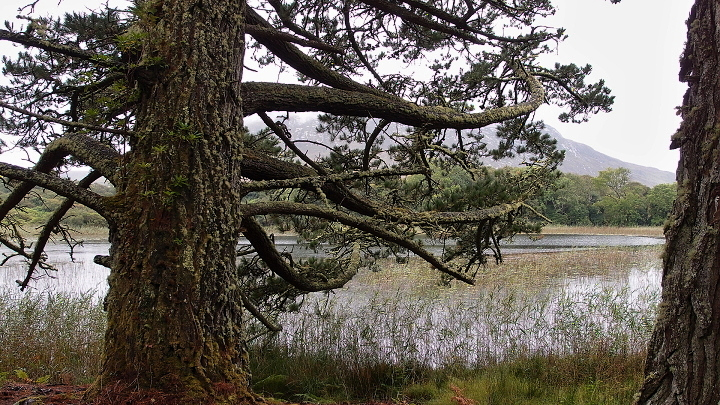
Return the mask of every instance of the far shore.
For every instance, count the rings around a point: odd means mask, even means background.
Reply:
[[[572,234],[595,235],[618,235],[637,236],[660,237],[664,237],[663,227],[659,226],[653,227],[629,227],[607,226],[575,226],[553,225],[549,225],[544,227],[541,233],[544,234]]]
[[[543,228],[541,234],[551,235],[564,234],[603,235],[622,235],[635,236],[664,237],[663,228],[659,226],[655,227],[628,227],[606,226],[578,226],[548,225]],[[108,229],[103,227],[82,227],[75,230],[74,237],[78,240],[82,240],[88,242],[107,242],[108,238]],[[292,235],[295,233],[289,233],[273,232],[277,235]],[[33,234],[27,233],[25,236],[29,239],[35,239]]]

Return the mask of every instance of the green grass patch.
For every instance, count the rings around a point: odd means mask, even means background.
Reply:
[[[562,404],[597,405],[630,404],[643,378],[643,354],[617,356],[610,355],[600,350],[569,356],[538,356],[514,361],[484,368],[462,378],[454,378],[442,386],[434,386],[436,394],[433,398],[423,401],[415,401],[410,390],[403,390],[410,402],[420,402],[430,405],[483,405],[487,404],[500,405],[553,405]]]

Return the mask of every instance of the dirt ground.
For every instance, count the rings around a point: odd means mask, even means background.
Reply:
[[[83,392],[88,386],[66,385],[27,384],[14,382],[5,382],[0,389],[0,405],[11,405],[15,404],[22,405],[79,404],[83,404],[81,398]]]
[[[121,390],[115,392],[110,388],[104,391],[92,402],[84,401],[82,397],[84,392],[88,387],[87,385],[43,384],[33,384],[13,382],[5,382],[0,389],[0,405],[105,405],[181,405],[182,401],[177,395],[166,394],[153,390],[148,390],[140,392],[130,392]]]

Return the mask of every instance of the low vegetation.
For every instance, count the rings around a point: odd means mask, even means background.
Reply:
[[[85,294],[54,292],[32,292],[22,293],[9,286],[3,286],[0,290],[0,348],[0,380],[13,379],[24,382],[45,381],[68,384],[72,383],[89,384],[99,371],[101,354],[106,321],[101,302],[92,294]]]
[[[575,275],[609,280],[632,269],[642,278],[653,278],[650,269],[658,267],[659,247],[632,249],[603,249],[592,251],[510,256],[503,265],[489,267],[477,287],[458,285],[438,288],[436,274],[412,261],[404,265],[387,263],[382,272],[364,274],[347,289],[328,295],[311,296],[299,312],[287,314],[281,334],[259,336],[250,343],[255,390],[267,396],[290,401],[333,402],[361,400],[392,400],[436,405],[509,404],[600,404],[629,403],[641,380],[644,348],[652,323],[658,291],[651,281],[636,287],[581,288],[582,283],[567,284],[556,294],[546,293],[562,279]],[[13,349],[0,351],[0,379],[64,383],[89,383],[98,371],[105,322],[101,302],[91,294],[72,294],[45,292],[22,293],[6,288],[0,294],[0,347]]]
[[[651,278],[649,267],[657,267],[658,247],[514,256],[505,265],[489,268],[478,287],[456,286],[438,290],[433,273],[410,266],[387,266],[383,272],[362,275],[358,284],[327,298],[317,297],[298,314],[290,314],[285,331],[272,337],[260,338],[251,345],[255,387],[264,394],[292,401],[387,399],[440,404],[453,403],[452,385],[463,389],[466,395],[481,404],[558,403],[602,404],[627,403],[642,379],[642,361],[646,342],[652,329],[655,307],[659,297],[657,285],[650,282],[633,288],[610,286],[586,289],[581,282],[560,287],[555,284],[560,279],[574,276],[612,279],[615,272],[639,271],[640,277]]]

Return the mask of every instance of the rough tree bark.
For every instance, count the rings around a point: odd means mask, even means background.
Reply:
[[[697,0],[692,9],[688,23],[688,39],[681,65],[680,78],[690,84],[682,107],[683,122],[678,132],[673,138],[673,147],[680,147],[681,155],[677,176],[679,192],[666,232],[667,242],[663,265],[662,298],[646,364],[646,377],[636,402],[640,404],[717,404],[720,400],[720,147],[720,78],[720,26],[717,19],[720,14],[720,2],[713,0]]]
[[[111,219],[110,289],[106,301],[109,321],[102,374],[95,387],[97,393],[106,382],[161,390],[183,396],[183,403],[236,402],[248,397],[248,374],[241,325],[242,312],[235,261],[235,249],[240,233],[239,201],[241,137],[238,131],[242,126],[240,90],[244,43],[242,1],[224,0],[198,3],[190,0],[177,0],[170,2],[157,2],[141,25],[146,31],[141,60],[151,60],[164,66],[160,75],[147,70],[135,78],[144,89],[138,108],[136,130],[131,142],[132,151],[124,157]]]

